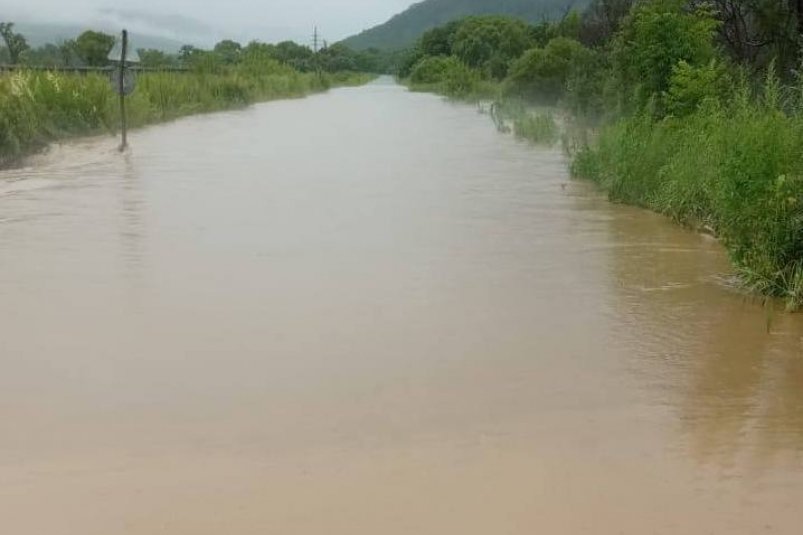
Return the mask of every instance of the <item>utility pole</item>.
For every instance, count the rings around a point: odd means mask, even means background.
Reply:
[[[125,101],[125,84],[126,62],[128,43],[128,32],[124,29],[122,32],[121,55],[119,65],[119,85],[118,89],[119,95],[122,141],[119,149],[122,153],[127,147],[127,121]]]
[[[320,38],[317,26],[314,26],[313,41],[313,47],[315,64],[319,80],[319,81],[323,82],[323,75],[321,66],[319,50],[319,46]]]

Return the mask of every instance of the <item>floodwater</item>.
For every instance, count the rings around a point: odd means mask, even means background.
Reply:
[[[140,130],[131,135],[132,151],[121,157],[110,138],[73,141],[0,178],[0,532],[17,535],[424,534],[800,534],[803,524],[803,316],[776,314],[728,287],[728,261],[717,243],[642,210],[609,204],[587,184],[570,182],[561,149],[536,148],[499,133],[476,108],[410,92],[384,80],[365,87],[192,118]]]

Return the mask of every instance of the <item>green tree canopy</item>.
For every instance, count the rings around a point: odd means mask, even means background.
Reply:
[[[239,61],[242,50],[241,44],[231,40],[223,40],[215,45],[213,51],[220,56],[223,62],[230,65],[235,64]]]
[[[30,48],[24,36],[18,33],[14,32],[14,23],[6,22],[2,22],[0,25],[0,35],[4,40],[10,63],[15,64],[20,62],[22,54]]]
[[[108,62],[108,55],[115,43],[115,37],[104,33],[89,30],[82,33],[75,41],[75,49],[80,58],[89,66],[105,66]]]
[[[169,67],[175,65],[177,58],[161,50],[153,49],[140,49],[137,51],[140,58],[141,66],[149,68],[160,68]]]
[[[566,84],[573,70],[576,66],[585,64],[586,57],[590,55],[590,51],[584,47],[578,41],[564,37],[559,37],[551,40],[545,48],[535,48],[528,51],[512,64],[508,81],[511,90],[522,96],[539,97],[553,100],[558,98],[566,89]]]
[[[718,23],[709,10],[704,7],[691,11],[686,9],[685,0],[651,0],[636,4],[628,17],[624,19],[621,29],[614,42],[614,64],[626,90],[637,89],[639,96],[638,101],[642,104],[654,95],[659,97],[667,91],[675,68],[682,61],[693,67],[707,64],[715,57],[714,36]]]
[[[496,78],[500,79],[506,76],[510,62],[517,58],[532,45],[530,28],[525,22],[515,19],[496,16],[479,16],[466,18],[461,24],[454,36],[452,47],[453,54],[470,67],[477,68]]]

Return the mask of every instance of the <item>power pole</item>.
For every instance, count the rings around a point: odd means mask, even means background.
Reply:
[[[323,75],[321,66],[319,50],[319,46],[320,38],[317,26],[314,26],[313,41],[313,45],[314,57],[315,65],[319,80],[322,82],[323,80]]]

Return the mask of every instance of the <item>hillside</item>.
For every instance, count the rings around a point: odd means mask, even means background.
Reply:
[[[425,31],[455,19],[471,15],[494,14],[502,14],[518,17],[534,23],[544,19],[554,19],[572,7],[583,8],[590,0],[425,0],[416,4],[382,24],[346,39],[342,42],[353,49],[362,50],[374,47],[387,50],[404,48],[415,42]]]

